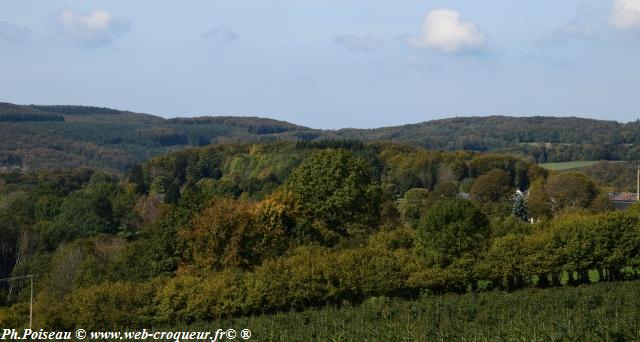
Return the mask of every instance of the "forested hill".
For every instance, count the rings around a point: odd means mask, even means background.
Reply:
[[[607,121],[570,117],[544,117],[540,116],[530,117],[490,116],[486,117],[460,117],[436,120],[415,124],[367,130],[353,129],[344,129],[339,131],[340,135],[376,140],[388,140],[411,141],[443,149],[460,149],[487,150],[506,147],[521,143],[555,143],[578,144],[592,143],[597,144],[617,144],[627,142],[634,142],[639,136],[624,134],[628,125],[622,124],[615,121]]]
[[[172,150],[221,142],[260,142],[280,140],[295,141],[345,140],[392,141],[441,150],[495,151],[530,157],[537,162],[555,162],[579,160],[640,160],[640,149],[636,146],[640,141],[640,122],[624,123],[569,117],[513,117],[501,116],[454,118],[429,121],[416,124],[373,129],[318,130],[276,120],[254,117],[214,116],[166,119],[156,116],[106,108],[77,106],[28,106],[0,103],[0,171],[12,167],[20,167],[31,170],[87,167],[119,172],[149,158]]]
[[[499,151],[531,156],[538,162],[555,162],[579,160],[637,160],[640,155],[640,150],[634,145],[640,142],[640,121],[624,123],[573,117],[546,117],[540,116],[526,117],[489,116],[487,117],[460,117],[436,120],[415,124],[367,130],[355,129],[344,129],[337,132],[341,137],[361,139],[369,141],[393,141],[417,144],[423,147],[446,150]]]
[[[252,117],[209,117],[166,119],[156,116],[106,108],[75,106],[22,106],[0,102],[0,170],[18,166],[30,170],[88,167],[116,172],[125,170],[146,159],[172,150],[193,146],[202,146],[219,142],[240,142],[266,140],[293,140],[318,138],[319,134],[305,127],[271,119]]]

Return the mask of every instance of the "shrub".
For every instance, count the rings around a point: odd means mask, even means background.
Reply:
[[[286,207],[272,198],[259,203],[252,203],[240,200],[221,198],[215,200],[197,217],[193,220],[193,224],[189,227],[180,231],[180,237],[187,243],[189,255],[198,267],[210,270],[219,270],[229,267],[249,268],[259,264],[262,259],[279,256],[288,248],[287,234],[288,222],[285,211]]]
[[[347,250],[337,254],[333,271],[342,300],[359,301],[371,296],[388,295],[407,295],[411,292],[407,289],[407,281],[410,277],[410,273],[406,267],[411,256],[406,250],[391,251],[383,249],[364,248],[364,249]]]
[[[158,320],[162,322],[169,322],[180,321],[189,323],[197,321],[217,319],[223,317],[237,315],[243,313],[246,300],[246,289],[244,285],[244,274],[238,271],[225,270],[206,276],[181,275],[170,279],[157,295]]]
[[[16,329],[28,326],[29,318],[29,311],[30,313],[29,303],[19,303],[7,308],[0,308],[0,326],[4,328],[12,328]]]
[[[368,242],[369,247],[384,250],[411,249],[415,246],[416,240],[416,233],[414,229],[401,228],[388,231],[377,232],[369,237]]]
[[[193,220],[193,224],[187,229],[180,231],[180,235],[187,243],[190,255],[196,265],[205,269],[218,270],[228,267],[246,267],[251,263],[250,254],[245,237],[248,231],[252,229],[253,219],[252,214],[253,206],[247,202],[224,198],[214,200],[198,217]]]
[[[69,297],[69,316],[76,325],[85,329],[96,329],[108,327],[114,329],[125,327],[144,327],[153,323],[154,313],[153,303],[155,292],[156,283],[105,283],[77,290]]]
[[[335,263],[335,256],[326,249],[318,247],[300,247],[290,256],[267,261],[257,268],[253,274],[249,275],[247,282],[248,304],[252,311],[272,311],[304,308],[334,302],[338,296],[338,288],[332,278],[332,274]]]

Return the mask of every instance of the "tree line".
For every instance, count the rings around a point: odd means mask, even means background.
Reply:
[[[638,122],[625,123],[569,117],[509,117],[503,116],[452,118],[402,126],[367,129],[318,130],[271,119],[251,117],[230,117],[226,116],[164,119],[160,117],[105,108],[77,106],[22,106],[0,102],[0,134],[7,138],[0,142],[0,154],[14,153],[20,155],[20,166],[34,170],[45,170],[55,168],[89,167],[122,173],[150,158],[177,149],[205,146],[214,143],[235,143],[293,141],[301,143],[333,144],[337,141],[394,142],[443,151],[456,151],[491,152],[512,155],[539,163],[552,162],[606,160],[640,160]],[[57,148],[52,150],[51,145],[62,146],[74,145],[94,150],[95,158],[77,149]],[[56,154],[56,158],[47,158],[47,154]],[[108,156],[103,158],[103,149]]]

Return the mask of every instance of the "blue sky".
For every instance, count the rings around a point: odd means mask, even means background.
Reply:
[[[99,105],[166,116],[239,115],[270,117],[318,128],[373,127],[419,122],[442,117],[501,114],[518,116],[533,115],[579,116],[624,121],[640,119],[640,0],[538,1],[518,2],[503,0],[414,1],[344,0],[287,0],[93,1],[19,0],[0,3],[0,101],[18,103]]]

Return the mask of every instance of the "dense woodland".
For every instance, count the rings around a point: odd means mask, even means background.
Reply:
[[[156,116],[104,108],[75,106],[26,106],[0,103],[0,167],[19,166],[30,171],[84,167],[120,174],[149,158],[179,149],[204,146],[214,143],[297,141],[311,142],[315,141],[352,139],[373,142],[397,142],[442,151],[498,152],[525,158],[538,163],[550,162],[603,160],[608,161],[624,160],[635,161],[640,160],[640,122],[623,123],[577,118],[529,117],[524,118],[500,116],[456,118],[430,121],[411,125],[373,129],[318,130],[276,120],[252,117],[210,116],[206,117],[165,119]]]
[[[414,299],[430,295],[570,286],[594,282],[613,282],[636,278],[640,260],[640,207],[614,212],[603,189],[583,172],[546,172],[529,159],[500,154],[465,151],[442,152],[396,143],[364,143],[352,140],[224,144],[177,150],[134,166],[123,175],[85,169],[31,172],[13,171],[0,175],[0,278],[36,273],[35,326],[68,330],[76,325],[85,329],[182,324],[325,307],[348,307],[380,298]],[[3,283],[0,294],[0,325],[19,327],[28,322],[28,284],[23,281]]]

